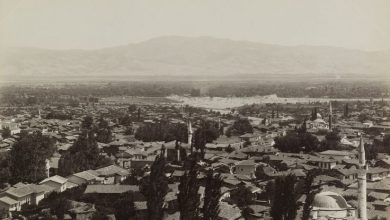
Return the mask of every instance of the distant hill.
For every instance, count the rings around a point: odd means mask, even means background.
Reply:
[[[43,77],[54,78],[84,77],[91,78],[98,77],[111,78],[141,76],[146,77],[150,76],[191,77],[217,77],[215,78],[250,76],[259,77],[277,75],[279,74],[293,76],[297,74],[304,75],[340,77],[349,76],[385,76],[390,74],[390,51],[369,52],[340,48],[320,46],[298,46],[292,47],[241,41],[236,41],[206,37],[199,37],[195,38],[185,37],[168,36],[153,39],[135,44],[95,50],[51,50],[31,48],[10,48],[6,50],[4,59],[0,59],[0,77],[9,78],[39,78]]]

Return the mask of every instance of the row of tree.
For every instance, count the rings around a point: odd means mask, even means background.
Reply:
[[[208,220],[217,219],[219,212],[219,199],[221,195],[220,189],[222,185],[222,181],[219,175],[212,172],[208,172],[205,183],[205,193],[204,204],[202,208],[199,208],[200,202],[199,188],[201,184],[198,178],[199,170],[197,163],[198,155],[195,153],[188,157],[184,164],[185,171],[184,175],[180,178],[178,200],[180,215],[180,220],[192,220],[199,219],[201,215],[203,219]],[[164,199],[168,191],[168,180],[165,174],[165,170],[166,162],[162,151],[161,155],[157,156],[155,161],[152,165],[150,174],[143,179],[141,185],[141,191],[145,196],[147,201],[148,219],[158,220],[163,218],[163,207]]]
[[[145,142],[158,141],[163,141],[167,142],[175,140],[186,143],[188,138],[188,132],[187,125],[182,123],[173,124],[163,120],[158,122],[152,123],[147,123],[142,126],[136,130],[135,134],[135,138],[139,140],[141,140]]]

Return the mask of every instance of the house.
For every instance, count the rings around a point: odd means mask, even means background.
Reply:
[[[42,185],[30,184],[18,183],[4,192],[4,197],[8,197],[18,202],[17,206],[20,206],[24,204],[37,205],[38,205],[41,200],[49,193],[55,190],[49,186]]]
[[[372,204],[375,209],[375,210],[386,211],[387,211],[387,210],[390,205],[389,203],[383,201],[379,201],[377,200],[372,203]]]
[[[320,130],[325,129],[323,130],[328,129],[329,129],[329,127],[328,123],[321,118],[317,118],[317,119],[310,121],[312,120],[308,120],[307,119],[306,124],[307,129]]]
[[[167,212],[170,213],[176,212],[178,210],[178,206],[177,195],[178,192],[169,192],[165,195],[164,200],[164,205],[163,205]]]
[[[379,181],[383,179],[384,178],[388,177],[390,173],[390,170],[388,169],[383,168],[379,167],[375,167],[371,168],[371,166],[367,171],[367,180],[370,181]]]
[[[335,174],[335,176],[341,180],[353,180],[357,179],[358,174],[359,170],[357,169],[333,169],[333,171]]]
[[[21,210],[21,206],[19,202],[18,201],[11,198],[7,196],[5,196],[0,198],[0,210],[6,210],[8,212],[15,211],[19,211]]]
[[[190,147],[188,144],[184,143],[180,143],[175,141],[171,141],[171,142],[164,143],[165,153],[165,157],[167,161],[171,161],[184,160],[185,156],[186,157],[188,150],[189,152]]]
[[[56,175],[58,172],[59,163],[60,159],[60,156],[56,156],[58,155],[54,156],[49,159],[48,158],[49,166],[49,171],[50,175]]]
[[[85,220],[92,219],[93,216],[96,211],[95,206],[94,204],[85,203],[81,202],[71,201],[71,203],[70,205],[72,208],[68,210],[72,219],[77,220]]]
[[[243,160],[245,161],[241,161],[236,164],[234,172],[236,174],[243,175],[247,175],[251,176],[255,173],[256,167],[256,162],[255,164],[254,160]]]
[[[259,135],[256,135],[251,133],[247,133],[240,136],[241,141],[246,142],[256,142],[260,140],[260,139]]]
[[[372,199],[381,201],[386,202],[390,202],[390,194],[386,193],[377,192],[373,191],[368,194],[368,197],[372,198]]]
[[[69,181],[65,178],[57,175],[50,177],[43,180],[38,184],[42,185],[46,185],[51,187],[57,192],[62,192],[66,190],[66,182]]]
[[[99,173],[98,175],[95,171],[89,170],[88,171],[84,171],[70,175],[67,179],[69,180],[67,181],[74,183],[78,185],[87,184],[89,184],[97,181],[98,177]]]
[[[328,150],[318,153],[322,156],[324,156],[332,158],[337,160],[350,159],[351,159],[351,157],[352,153],[344,151],[331,150]]]
[[[221,202],[220,205],[220,211],[218,215],[218,220],[234,220],[243,219],[242,216],[241,211],[237,206],[229,205],[229,204],[225,202]]]
[[[12,121],[0,121],[0,130],[2,130],[6,128],[9,128],[10,130],[11,135],[14,135],[20,133],[21,129],[20,130],[19,124]]]
[[[129,171],[125,169],[115,165],[111,165],[106,167],[105,167],[94,170],[98,173],[99,177],[103,178],[102,183],[105,184],[115,184],[123,182],[127,177],[130,173]]]
[[[323,158],[312,158],[314,159],[310,159],[310,162],[315,164],[317,166],[322,169],[333,169],[337,164],[336,160]]]
[[[147,220],[148,214],[147,210],[147,206],[146,201],[142,201],[138,202],[134,202],[135,215],[134,218],[136,220]]]
[[[387,157],[382,159],[378,161],[377,161],[375,165],[381,167],[386,168],[390,168],[390,157]]]

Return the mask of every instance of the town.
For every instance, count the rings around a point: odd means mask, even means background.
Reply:
[[[364,100],[339,100],[335,98],[325,102],[310,101],[303,103],[264,103],[248,104],[221,111],[192,106],[166,98],[172,91],[163,90],[159,98],[154,94],[131,96],[115,94],[115,99],[87,90],[80,95],[64,94],[61,89],[41,87],[11,88],[7,91],[23,91],[9,93],[3,92],[0,114],[0,219],[108,219],[112,220],[145,219],[206,219],[232,220],[241,219],[363,219],[382,220],[390,218],[390,104],[383,96]],[[184,89],[188,96],[200,96],[194,89]]]

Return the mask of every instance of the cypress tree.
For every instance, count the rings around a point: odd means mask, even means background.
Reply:
[[[196,160],[195,155],[191,155],[191,156],[187,162],[187,168],[184,175],[180,179],[178,199],[180,215],[180,220],[197,220],[199,215],[199,210],[200,198],[198,192],[200,184],[197,178],[198,172],[196,165]]]
[[[294,175],[289,175],[284,177],[278,177],[275,181],[275,188],[274,193],[275,191],[273,202],[271,208],[271,215],[273,220],[294,220],[296,216],[298,207],[297,204],[297,196],[295,192],[295,188],[296,178]]]
[[[316,169],[309,171],[305,180],[304,189],[304,193],[306,196],[305,202],[303,207],[302,220],[309,220],[312,207],[312,202],[313,204],[315,194],[316,194],[321,191],[320,190],[319,187],[313,186],[315,177],[319,174],[320,171]]]
[[[214,175],[214,174],[211,170],[207,175],[205,189],[205,195],[203,209],[203,219],[206,220],[211,220],[218,219],[219,211],[220,213],[219,206],[219,199],[221,196],[221,192],[222,180],[219,174]]]
[[[349,107],[348,103],[346,103],[345,108],[344,115],[345,117],[349,117]]]
[[[143,179],[141,185],[141,192],[146,198],[147,202],[148,216],[148,220],[161,220],[163,217],[163,205],[165,196],[168,191],[168,181],[165,175],[165,168],[166,162],[164,156],[164,148],[159,156],[157,156],[154,162],[151,167],[151,171],[149,176]]]

